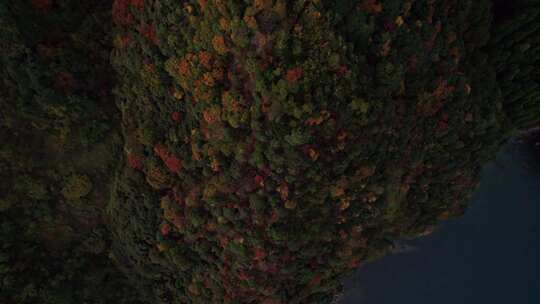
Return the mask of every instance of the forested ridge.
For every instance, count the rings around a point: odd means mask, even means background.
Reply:
[[[0,3],[0,286],[0,303],[330,303],[342,290],[341,281],[361,265],[382,256],[392,249],[392,240],[418,237],[432,232],[441,221],[462,215],[478,182],[480,170],[513,134],[540,125],[540,2],[533,0],[517,0],[509,7],[501,1],[475,0],[316,0],[194,1],[160,0],[11,0]]]

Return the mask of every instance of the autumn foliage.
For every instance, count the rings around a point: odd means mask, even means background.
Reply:
[[[132,303],[329,304],[342,290],[342,280],[361,265],[389,252],[393,239],[418,237],[432,232],[439,222],[462,214],[478,182],[481,166],[491,159],[513,131],[539,124],[538,28],[540,12],[536,0],[517,0],[515,11],[494,27],[489,0],[356,0],[352,1],[220,0],[179,1],[175,0],[23,0],[0,2],[0,140],[0,178],[0,237],[0,303]]]
[[[431,232],[439,220],[462,214],[472,190],[477,186],[481,165],[492,158],[512,127],[503,109],[496,72],[484,50],[489,36],[490,14],[488,0],[400,1],[209,1],[183,2],[162,0],[145,2],[143,7],[133,7],[128,0],[115,2],[130,22],[117,22],[116,37],[136,37],[128,48],[116,47],[111,58],[120,78],[117,101],[123,111],[125,150],[147,154],[137,175],[128,167],[119,173],[120,183],[109,209],[116,220],[111,227],[120,243],[115,254],[129,259],[125,264],[128,274],[153,287],[146,290],[162,303],[172,299],[188,303],[313,303],[329,301],[341,288],[341,279],[364,261],[383,255],[390,246],[389,238],[414,237]],[[131,245],[148,244],[143,251],[132,252]],[[138,226],[132,226],[134,213]]]
[[[116,164],[124,165],[122,159],[120,134],[111,127],[117,124],[118,114],[111,91],[114,84],[109,59],[111,48],[111,32],[110,4],[100,0],[18,0],[0,2],[0,188],[0,303],[34,304],[39,303],[69,304],[74,303],[93,303],[98,304],[119,303],[130,304],[141,303],[141,296],[134,294],[130,283],[108,256],[111,239],[104,224],[104,212]],[[133,169],[141,169],[141,161],[132,153],[129,163]]]

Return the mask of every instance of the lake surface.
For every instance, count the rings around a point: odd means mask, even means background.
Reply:
[[[411,248],[410,252],[389,255],[363,267],[345,284],[345,293],[340,304],[428,304],[519,304],[540,303],[540,167],[533,161],[531,150],[515,142],[507,145],[499,154],[496,160],[486,166],[482,172],[481,184],[473,196],[469,209],[463,217],[443,223],[438,230],[429,236],[405,243]]]

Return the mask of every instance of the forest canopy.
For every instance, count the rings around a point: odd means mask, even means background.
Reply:
[[[294,304],[331,303],[342,290],[342,280],[363,264],[380,257],[392,249],[392,240],[417,237],[430,233],[443,220],[462,215],[479,181],[480,169],[514,133],[540,125],[540,1],[530,0],[508,2],[481,0],[253,0],[202,0],[194,1],[162,0],[12,0],[0,3],[0,271],[0,301],[8,303],[232,303]]]

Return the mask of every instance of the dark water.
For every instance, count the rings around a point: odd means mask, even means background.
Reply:
[[[459,219],[446,222],[432,235],[406,243],[412,248],[410,252],[391,255],[361,268],[355,276],[346,283],[346,292],[340,304],[384,304],[388,303],[435,304],[517,304],[540,303],[540,168],[529,168],[533,162],[530,150],[521,145],[511,143],[503,149],[496,160],[485,167],[482,173],[482,181],[465,216]]]

